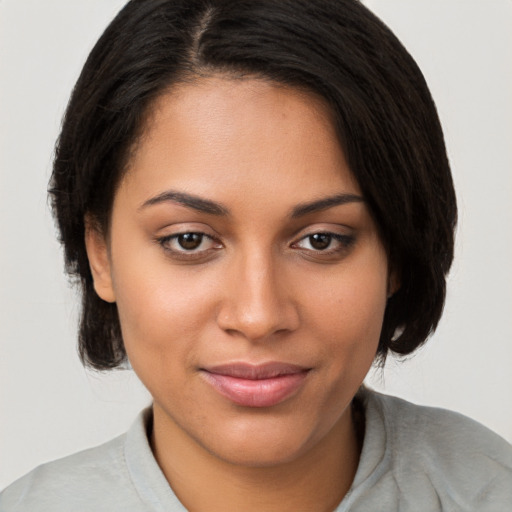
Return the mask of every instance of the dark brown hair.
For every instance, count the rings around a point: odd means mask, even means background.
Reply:
[[[89,56],[71,96],[56,149],[50,194],[65,254],[67,272],[78,279],[83,294],[78,348],[83,362],[99,370],[117,366],[126,359],[116,305],[102,301],[95,293],[84,244],[84,219],[87,214],[107,233],[115,189],[122,176],[132,148],[140,136],[149,110],[155,99],[179,82],[217,73],[256,76],[282,84],[309,90],[322,97],[330,107],[345,155],[379,228],[392,267],[399,277],[400,288],[388,301],[377,355],[383,359],[390,350],[400,354],[409,354],[422,344],[438,325],[445,299],[446,278],[453,256],[456,201],[442,133],[436,109],[420,69],[391,31],[357,0],[132,0],[124,7],[102,35]]]

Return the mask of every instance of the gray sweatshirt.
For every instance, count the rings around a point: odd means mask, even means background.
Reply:
[[[335,512],[406,512],[467,511],[490,512],[512,511],[512,446],[493,432],[472,420],[456,413],[440,409],[418,406],[402,400],[364,389],[361,394],[366,420],[365,435],[359,466],[351,488]],[[150,408],[142,412],[127,433],[102,445],[38,467],[6,488],[0,495],[0,512],[150,512],[184,512],[185,508],[176,497],[153,456],[146,434],[152,416]]]

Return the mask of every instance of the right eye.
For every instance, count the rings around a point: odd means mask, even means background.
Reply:
[[[212,250],[218,249],[222,247],[220,243],[212,237],[202,232],[184,232],[157,238],[157,242],[170,254],[182,257],[203,255]]]
[[[202,244],[204,239],[204,235],[200,233],[183,233],[175,237],[176,244],[182,249],[186,251],[192,251],[198,249]]]

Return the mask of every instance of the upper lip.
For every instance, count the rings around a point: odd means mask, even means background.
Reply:
[[[252,380],[258,380],[274,378],[281,376],[305,372],[311,369],[305,367],[293,364],[281,362],[270,362],[262,364],[254,364],[242,362],[234,362],[225,364],[206,367],[203,370],[213,374],[223,375],[236,378]]]

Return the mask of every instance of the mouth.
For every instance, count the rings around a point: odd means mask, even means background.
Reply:
[[[233,363],[209,367],[200,369],[206,381],[221,395],[237,405],[247,407],[272,407],[295,395],[303,385],[311,369],[286,363],[274,362],[258,365],[243,363]]]

